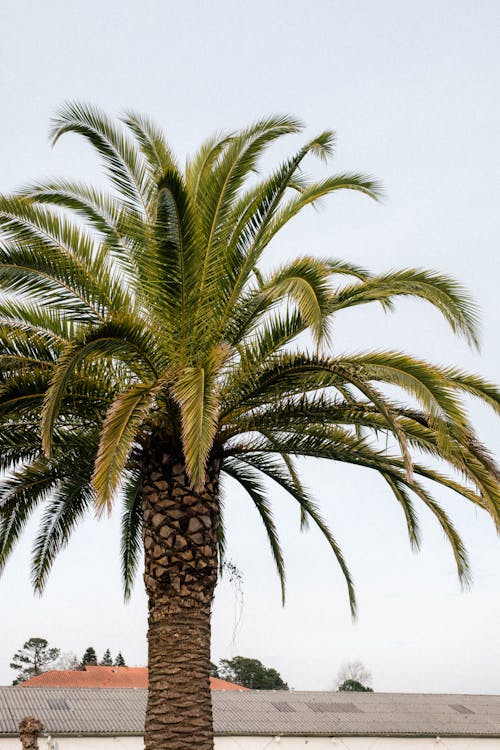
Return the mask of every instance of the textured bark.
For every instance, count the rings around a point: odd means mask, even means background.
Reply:
[[[39,747],[38,742],[38,736],[45,728],[42,722],[34,717],[28,716],[21,719],[18,726],[19,728],[19,735],[23,750],[38,750]]]
[[[217,532],[219,520],[218,499],[219,460],[213,459],[208,469],[205,486],[197,492],[190,488],[184,465],[159,447],[149,450],[144,466],[143,503],[143,532],[145,555],[145,583],[149,601],[148,645],[149,651],[149,687],[145,734],[145,750],[213,750],[213,725],[209,678],[211,605],[217,577]]]

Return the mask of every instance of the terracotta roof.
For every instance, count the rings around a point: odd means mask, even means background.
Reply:
[[[98,666],[87,666],[82,670],[50,670],[20,683],[21,687],[96,687],[100,688],[113,687],[146,688],[148,683],[148,671],[146,667],[120,667]]]
[[[210,685],[213,690],[221,690],[242,691],[246,691],[249,689],[238,684],[227,681],[219,678],[210,677]]]
[[[480,695],[356,693],[246,690],[213,692],[214,724],[215,735],[222,736],[361,737],[479,737],[498,738],[487,747],[499,748],[500,728],[500,696]],[[142,687],[134,690],[109,688],[102,689],[42,687],[31,689],[16,687],[0,687],[0,736],[17,736],[19,720],[29,714],[38,718],[46,725],[45,734],[99,736],[142,735],[146,708],[147,690]],[[443,742],[442,748],[455,747],[453,743]]]
[[[82,670],[50,670],[20,683],[20,687],[56,687],[79,688],[146,688],[148,684],[148,667],[122,667],[94,666],[88,665]],[[233,690],[240,691],[248,689],[237,684],[216,678],[210,678],[210,685],[213,690]]]

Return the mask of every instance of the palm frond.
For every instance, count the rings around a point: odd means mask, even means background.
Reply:
[[[124,593],[124,597],[127,602],[130,598],[132,589],[137,570],[142,547],[141,542],[142,515],[141,498],[142,479],[139,473],[129,473],[123,485],[124,504],[121,519],[121,565]]]
[[[3,569],[14,547],[28,520],[39,504],[57,485],[59,478],[56,468],[41,459],[21,468],[11,475],[3,479],[0,488],[0,573]]]
[[[109,410],[103,424],[92,479],[92,484],[96,494],[97,507],[111,509],[112,503],[121,481],[128,459],[138,435],[140,427],[149,414],[158,385],[146,383],[137,383],[131,389],[120,394],[115,400]]]
[[[135,137],[139,147],[151,170],[153,179],[157,182],[161,179],[164,174],[172,170],[180,174],[180,170],[177,164],[174,156],[166,141],[163,133],[159,127],[155,125],[152,120],[140,113],[129,111],[123,116],[122,120]]]
[[[258,474],[242,462],[232,458],[224,459],[223,471],[237,481],[246,491],[253,501],[262,520],[269,542],[271,551],[280,582],[282,599],[282,604],[285,605],[286,591],[286,576],[283,555],[269,502],[266,496],[265,489],[259,479]]]
[[[419,551],[421,544],[421,540],[420,529],[417,515],[413,504],[406,487],[402,480],[390,474],[380,471],[381,474],[388,484],[397,500],[401,506],[405,515],[410,543],[413,551]]]
[[[81,521],[92,502],[92,492],[90,486],[88,473],[82,476],[81,468],[76,472],[68,466],[64,477],[58,486],[56,491],[49,501],[41,520],[37,536],[33,547],[31,573],[32,583],[35,591],[40,594],[43,592],[51,569],[57,555],[68,543],[72,532],[77,524]]]
[[[345,287],[336,293],[333,301],[334,309],[338,310],[352,306],[374,301],[388,305],[397,296],[409,296],[427,301],[439,310],[454,332],[464,336],[473,346],[478,346],[478,311],[470,296],[463,286],[453,279],[445,275],[421,269],[409,269],[378,276],[373,276],[361,283]]]
[[[380,183],[372,177],[355,173],[346,173],[332,176],[316,183],[311,184],[281,208],[267,229],[263,242],[267,245],[275,235],[293,218],[308,205],[313,205],[322,198],[339,190],[351,190],[362,193],[375,200],[379,200],[383,193]]]
[[[330,292],[329,275],[329,269],[316,259],[304,257],[296,259],[277,271],[269,280],[263,280],[261,290],[263,294],[268,296],[272,302],[278,301],[282,298],[287,298],[296,304],[304,323],[304,327],[310,330],[317,344],[328,338],[328,304]]]
[[[475,374],[465,372],[457,368],[440,368],[440,372],[444,377],[448,378],[453,388],[460,390],[479,399],[492,408],[495,413],[500,414],[500,389],[494,384],[486,380]]]
[[[80,341],[76,340],[65,348],[57,363],[44,399],[41,429],[44,449],[49,456],[51,450],[53,429],[65,392],[73,374],[81,363],[91,357],[122,357],[127,365],[136,370],[139,363],[155,377],[156,372],[151,349],[149,332],[124,317],[120,320],[109,322],[93,330]],[[137,360],[131,358],[131,352]]]
[[[61,108],[51,125],[50,136],[54,145],[64,133],[79,134],[88,140],[102,158],[112,185],[117,189],[127,203],[142,210],[148,216],[148,206],[147,201],[150,178],[147,168],[131,141],[127,139],[123,130],[119,129],[107,115],[94,106],[76,102],[69,102]]]
[[[180,351],[180,361],[186,363],[186,354],[187,344],[193,332],[188,326],[188,320],[192,328],[193,322],[191,312],[194,302],[199,269],[195,262],[197,240],[194,216],[191,204],[182,179],[176,171],[164,172],[158,183],[157,210],[155,229],[155,242],[148,250],[144,259],[143,287],[148,291],[154,309],[156,309],[168,333],[176,342]]]
[[[413,482],[407,485],[429,509],[437,519],[452,549],[456,564],[459,581],[464,588],[468,588],[472,581],[470,566],[467,553],[462,540],[448,516],[442,507],[435,501],[427,490],[418,482]]]
[[[20,331],[27,336],[34,336],[40,341],[56,347],[66,344],[72,338],[77,335],[81,328],[81,323],[61,314],[62,310],[57,307],[50,307],[22,299],[1,299],[0,304],[0,324],[5,331],[10,330],[14,336]]]
[[[174,396],[180,408],[182,423],[182,436],[183,450],[189,475],[193,486],[200,487],[204,482],[207,463],[216,436],[219,410],[219,396],[214,385],[218,367],[225,353],[223,347],[212,353],[212,357],[203,364],[197,367],[185,367],[176,378],[172,390]]]
[[[222,152],[216,169],[210,170],[209,179],[198,187],[199,195],[203,198],[196,205],[200,218],[200,227],[204,240],[204,249],[200,259],[199,300],[205,302],[206,298],[211,296],[211,290],[214,285],[213,279],[218,279],[219,264],[226,247],[225,241],[218,242],[219,234],[224,235],[224,225],[231,212],[233,201],[247,176],[255,170],[257,161],[266,146],[281,136],[297,132],[301,126],[297,120],[289,116],[277,115],[260,121],[237,135],[229,142],[226,150]]]

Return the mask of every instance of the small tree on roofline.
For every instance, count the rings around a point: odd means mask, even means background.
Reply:
[[[127,666],[123,656],[119,651],[114,662],[114,666],[123,667]]]
[[[98,662],[97,661],[97,656],[94,647],[88,647],[84,653],[82,658],[81,665],[83,667],[90,665],[96,666]]]
[[[104,653],[100,663],[101,666],[111,666],[113,665],[113,661],[111,655],[109,647]]]

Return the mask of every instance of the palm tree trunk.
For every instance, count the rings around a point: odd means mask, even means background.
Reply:
[[[158,448],[148,451],[144,463],[144,480],[142,493],[145,560],[145,583],[149,601],[148,645],[149,649],[149,688],[145,732],[145,750],[213,750],[213,723],[209,679],[211,606],[218,573],[217,534],[219,520],[218,487],[220,461],[215,459],[209,465],[205,486],[195,492],[190,486],[183,463]]]

